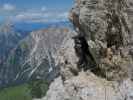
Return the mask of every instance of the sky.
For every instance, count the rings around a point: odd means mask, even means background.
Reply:
[[[72,0],[0,0],[0,22],[4,20],[11,20],[16,22],[20,21],[33,22],[40,22],[55,21],[53,22],[59,21],[63,21],[67,20],[68,13],[72,6],[74,1]]]

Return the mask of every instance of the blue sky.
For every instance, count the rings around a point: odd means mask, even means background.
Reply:
[[[39,22],[54,21],[63,20],[67,20],[68,12],[72,6],[73,4],[73,0],[0,0],[0,21],[1,21],[5,19],[9,19],[15,21],[32,21]]]

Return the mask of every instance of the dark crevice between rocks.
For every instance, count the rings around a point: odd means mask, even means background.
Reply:
[[[107,28],[106,37],[107,43],[107,47],[109,48],[115,45],[116,46],[116,50],[117,49],[121,46],[127,45],[128,43],[128,39],[127,41],[125,36],[124,35],[126,32],[128,36],[129,34],[130,36],[130,32],[131,33],[125,18],[121,12],[114,9],[113,10],[109,10],[107,14],[106,13],[107,24],[108,24]]]
[[[89,63],[90,67],[93,67],[95,64],[94,59],[90,52],[88,48],[89,47],[84,37],[82,36],[76,36],[75,38],[74,36],[75,44],[75,48],[74,46],[76,53],[76,54],[79,58],[78,65],[79,69],[83,69],[86,70],[90,68],[87,68],[89,62],[90,64]],[[91,61],[88,61],[89,60]]]
[[[101,71],[99,67],[98,68],[98,64],[93,54],[91,52],[93,51],[90,51],[89,46],[86,40],[83,36],[80,35],[76,36],[73,38],[75,42],[75,48],[74,46],[77,57],[78,55],[79,61],[77,63],[78,69],[80,70],[84,70],[85,71],[89,70],[98,76],[103,76]]]
[[[121,22],[119,17],[116,13],[115,11],[112,11],[106,15],[107,17],[107,23],[108,25],[106,34],[107,46],[109,48],[115,45],[116,47],[117,48],[121,46],[122,44],[123,46],[123,40],[122,31],[122,27]]]

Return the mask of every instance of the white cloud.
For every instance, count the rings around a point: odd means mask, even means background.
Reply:
[[[24,9],[20,8],[17,8],[13,5],[9,3],[5,3],[1,8],[0,6],[0,12],[4,13],[9,14],[9,17],[10,15],[12,21],[16,21],[19,22],[17,21],[32,22],[55,22],[64,21],[68,20],[68,12],[64,11],[61,11],[47,8],[46,6],[43,6],[38,9],[39,8],[35,9],[33,8],[29,9],[25,9],[25,12]],[[13,14],[12,12],[13,10]]]
[[[5,10],[10,11],[15,10],[15,6],[10,4],[4,4],[3,6],[3,10]]]
[[[13,18],[13,20],[18,21],[35,22],[52,22],[63,21],[67,20],[68,12],[57,12],[51,11],[47,12],[41,11],[36,12],[38,11],[32,12],[34,11],[30,12],[32,11],[28,11],[24,12],[21,12],[14,17],[16,18]]]
[[[59,14],[60,17],[68,18],[68,12],[64,12],[64,13]]]

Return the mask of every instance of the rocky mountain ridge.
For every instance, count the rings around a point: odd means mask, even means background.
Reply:
[[[16,47],[19,41],[25,37],[26,35],[26,31],[25,34],[23,34],[20,32],[16,31],[13,24],[9,21],[6,21],[0,25],[0,47],[1,45],[0,54],[0,63],[1,67],[2,65],[5,61],[9,55],[12,49]]]
[[[133,79],[132,81],[133,73],[132,45],[133,39],[133,32],[132,34],[133,20],[132,18],[133,14],[133,7],[132,9],[133,1],[131,0],[75,0],[75,4],[71,11],[69,17],[74,26],[74,28],[77,33],[72,40],[72,38],[65,42],[63,49],[57,55],[56,63],[57,61],[60,66],[60,73],[61,73],[60,77],[56,78],[50,87],[48,91],[46,96],[39,100],[133,100]]]
[[[30,80],[41,79],[42,79],[46,80],[50,82],[51,81],[58,75],[59,75],[59,69],[58,65],[55,64],[55,55],[58,50],[59,49],[60,49],[62,44],[68,39],[67,37],[72,35],[73,33],[70,29],[66,28],[50,28],[46,29],[43,29],[36,31],[31,32],[28,36],[21,41],[16,48],[13,49],[10,55],[5,63],[1,68],[3,72],[1,72],[1,76],[2,76],[0,80],[1,82],[1,86],[5,85],[6,86],[8,85],[21,84]]]

